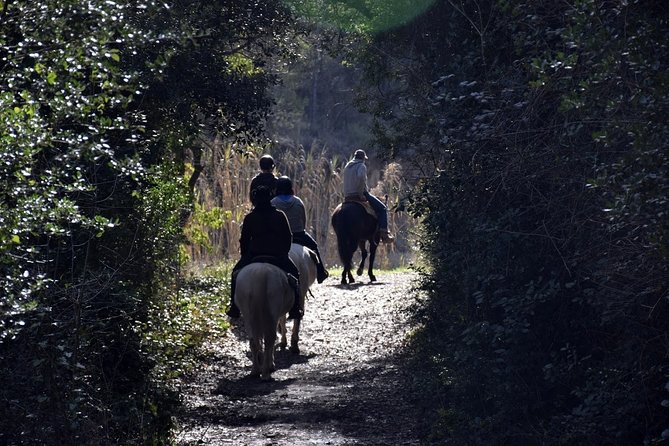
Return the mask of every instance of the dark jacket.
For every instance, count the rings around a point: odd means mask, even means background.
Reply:
[[[268,255],[280,257],[287,256],[292,244],[292,233],[287,219],[284,213],[272,206],[260,208],[256,207],[245,217],[243,222],[240,241],[241,257],[254,257],[260,255]]]
[[[256,188],[260,186],[264,186],[268,187],[271,191],[272,198],[275,194],[276,189],[277,177],[273,173],[269,172],[260,172],[252,179],[249,191],[249,197],[252,203],[253,201],[253,192]]]

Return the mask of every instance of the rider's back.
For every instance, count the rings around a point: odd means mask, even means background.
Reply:
[[[343,189],[345,197],[354,196],[362,196],[367,189],[366,178],[366,167],[363,160],[353,159],[346,164],[343,173]]]
[[[286,215],[292,232],[301,232],[305,230],[306,214],[303,201],[299,197],[292,195],[278,195],[272,199],[272,204]]]
[[[285,215],[280,211],[272,207],[264,209],[255,209],[244,218],[241,245],[243,255],[247,254],[253,256],[261,255],[282,256],[286,256],[289,252],[292,241],[292,235]]]
[[[276,188],[277,177],[273,173],[269,172],[260,172],[252,178],[249,190],[249,192],[252,202],[253,191],[260,187],[267,187],[271,192],[272,197]]]

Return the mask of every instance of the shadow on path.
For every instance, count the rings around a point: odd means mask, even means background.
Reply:
[[[349,285],[327,283],[317,286],[302,324],[301,345],[302,355],[279,350],[275,354],[276,371],[271,382],[249,377],[248,343],[242,322],[232,327],[224,344],[215,347],[215,359],[190,382],[184,384],[185,392],[190,392],[183,411],[177,418],[184,431],[175,439],[178,445],[296,445],[420,445],[419,427],[422,414],[416,397],[411,392],[415,372],[410,369],[404,341],[408,328],[406,313],[410,280],[401,274],[384,276],[385,282],[367,283],[359,282]]]

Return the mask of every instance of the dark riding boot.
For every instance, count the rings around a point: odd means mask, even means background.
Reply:
[[[393,237],[389,232],[388,229],[383,229],[383,228],[379,230],[381,241],[385,243],[393,243],[394,239],[394,235]]]
[[[329,273],[325,268],[322,262],[317,263],[317,281],[319,284],[329,277]]]
[[[314,248],[313,248],[316,253],[318,262],[317,263],[317,281],[319,284],[329,277],[329,273],[326,269],[317,245],[316,245],[314,241]]]
[[[241,313],[234,301],[235,290],[236,278],[236,272],[233,272],[231,279],[230,305],[226,313],[227,316],[233,319],[239,318],[241,315]]]
[[[289,283],[294,290],[295,294],[294,303],[288,314],[288,320],[301,320],[303,316],[303,311],[300,305],[300,296],[299,281],[294,275],[288,274]]]

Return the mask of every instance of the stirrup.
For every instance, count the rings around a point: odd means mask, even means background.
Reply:
[[[317,278],[319,282],[319,283],[328,278],[330,274],[329,273],[322,262],[317,263]]]

